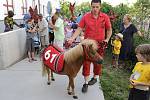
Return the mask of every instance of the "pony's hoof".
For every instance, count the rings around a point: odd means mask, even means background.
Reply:
[[[78,99],[78,97],[77,96],[73,96],[74,99]]]
[[[53,78],[50,80],[55,81],[55,79]]]
[[[47,85],[50,85],[52,83],[48,82],[47,81]]]
[[[72,92],[68,92],[68,95],[72,95]]]

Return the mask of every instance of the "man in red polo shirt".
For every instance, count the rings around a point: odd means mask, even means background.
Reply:
[[[110,21],[109,17],[105,14],[100,11],[101,5],[101,0],[92,0],[91,2],[91,6],[92,10],[84,15],[79,23],[79,26],[73,35],[68,41],[69,44],[73,44],[72,43],[75,39],[83,30],[84,28],[84,38],[87,39],[87,38],[96,40],[97,42],[101,43],[106,42],[107,44],[112,34],[111,22]],[[88,85],[92,85],[96,83],[97,82],[97,78],[100,74],[101,75],[102,66],[101,64],[93,63],[94,67],[93,70],[94,74],[90,81],[88,82],[89,77],[90,73],[90,66],[91,62],[87,61],[84,61],[83,66],[83,74],[85,81],[84,86],[83,84],[82,91],[83,93],[87,92],[88,88]],[[104,50],[101,46],[98,51],[101,56],[103,56],[104,52]]]

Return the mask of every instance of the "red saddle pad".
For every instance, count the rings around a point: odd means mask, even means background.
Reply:
[[[44,64],[50,68],[50,69],[56,73],[58,73],[62,71],[63,70],[64,58],[64,54],[63,50],[62,50],[59,48],[52,45],[51,45],[46,48],[45,49],[43,53],[43,60]]]

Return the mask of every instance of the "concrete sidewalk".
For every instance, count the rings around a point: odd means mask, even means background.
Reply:
[[[67,90],[66,90],[68,83],[68,78],[67,76],[54,74],[55,80],[55,81],[51,83],[52,84],[48,86],[46,83],[47,82],[47,78],[46,77],[42,77],[41,70],[41,62],[37,57],[38,61],[31,62],[30,64],[27,59],[25,59],[14,65],[10,67],[6,70],[0,70],[0,100],[74,100],[73,97],[67,94]],[[76,78],[75,81],[75,91],[78,96],[78,100],[104,100],[104,97],[102,92],[100,88],[98,83],[92,86],[89,86],[88,92],[84,94],[81,91],[82,86],[84,81],[83,78],[83,77],[80,72]]]

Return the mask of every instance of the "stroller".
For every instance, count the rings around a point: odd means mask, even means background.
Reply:
[[[40,40],[40,38],[38,32],[34,34],[36,35],[33,37],[35,52],[35,54],[39,54],[41,45]]]

